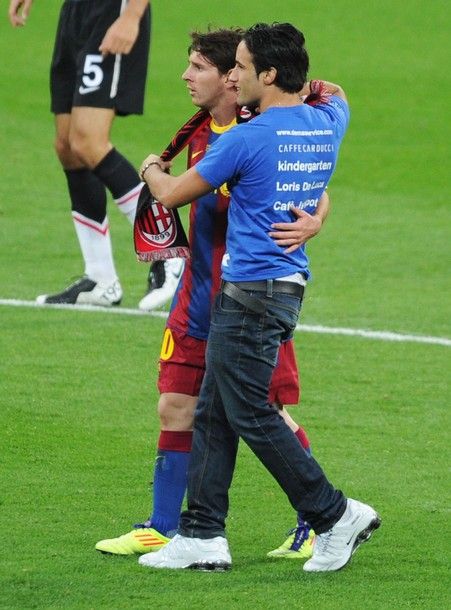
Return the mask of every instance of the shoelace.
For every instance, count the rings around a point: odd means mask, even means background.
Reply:
[[[294,534],[294,539],[292,544],[290,548],[295,551],[299,550],[304,542],[308,539],[309,535],[310,529],[309,525],[304,521],[299,521],[297,527],[290,530],[289,535]]]
[[[332,535],[332,531],[330,530],[328,531],[323,533],[316,536],[316,546],[317,550],[321,553],[325,553],[327,552]]]
[[[133,525],[133,528],[136,529],[148,529],[152,527],[150,520],[146,520],[148,521],[141,523],[137,523]]]

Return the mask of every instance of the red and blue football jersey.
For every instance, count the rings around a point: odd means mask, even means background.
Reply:
[[[196,338],[206,340],[209,332],[212,300],[220,288],[221,262],[224,255],[228,208],[230,197],[225,185],[191,203],[189,218],[189,241],[191,256],[185,263],[185,269],[172,303],[171,310],[167,323],[168,327],[176,329]],[[188,167],[192,167],[202,159],[208,149],[221,135],[236,124],[236,119],[224,127],[218,127],[213,120],[190,142],[188,153]]]

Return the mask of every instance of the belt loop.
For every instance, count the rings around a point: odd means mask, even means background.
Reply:
[[[273,281],[274,280],[271,279],[267,280],[267,287],[266,296],[271,298],[273,295]]]

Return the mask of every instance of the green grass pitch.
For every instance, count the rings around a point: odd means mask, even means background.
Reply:
[[[210,607],[225,609],[443,609],[449,606],[450,537],[449,532],[449,346],[377,340],[301,332],[295,335],[303,387],[302,404],[291,412],[309,430],[315,454],[334,483],[349,495],[370,502],[381,512],[383,526],[343,572],[326,575],[304,575],[298,562],[266,560],[266,552],[281,543],[295,519],[284,495],[246,447],[241,447],[232,492],[227,529],[235,567],[228,574],[164,573],[139,568],[136,558],[104,557],[93,550],[97,540],[127,532],[132,523],[147,517],[150,507],[150,481],[158,432],[156,366],[164,320],[151,317],[1,305],[0,310],[0,609],[126,609],[193,610]],[[447,150],[450,142],[449,80],[444,61],[450,50],[445,1],[287,0],[283,3],[189,0],[185,2],[153,2],[154,28],[145,116],[116,120],[113,137],[116,146],[138,166],[148,152],[161,151],[174,131],[193,110],[180,75],[185,66],[189,31],[209,25],[249,25],[258,21],[291,21],[304,31],[311,57],[311,75],[341,83],[348,93],[353,117],[331,186],[332,212],[320,236],[310,244],[314,280],[309,288],[302,319],[307,324],[449,337],[450,251]],[[65,180],[52,149],[53,127],[49,112],[48,69],[60,1],[36,2],[25,29],[9,28],[4,1],[0,37],[0,299],[33,300],[38,293],[58,290],[83,270],[70,217]],[[135,261],[129,224],[111,204],[109,213],[116,261],[125,293],[123,307],[134,308],[144,292],[147,267]]]

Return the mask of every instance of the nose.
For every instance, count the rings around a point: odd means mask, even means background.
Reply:
[[[228,80],[231,82],[236,83],[238,79],[236,66],[229,72],[228,76]]]

